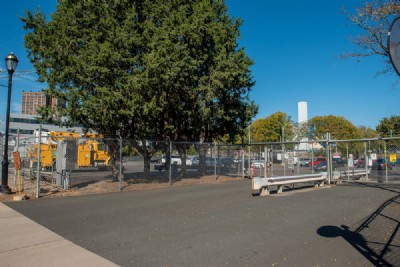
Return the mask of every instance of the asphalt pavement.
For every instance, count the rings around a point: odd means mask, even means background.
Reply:
[[[400,184],[354,183],[318,188],[309,187],[263,197],[259,196],[253,197],[251,193],[251,181],[239,181],[213,185],[200,185],[71,197],[44,199],[4,203],[9,207],[84,250],[98,256],[102,260],[109,261],[121,266],[330,266],[400,266]],[[41,235],[32,236],[22,232],[28,245]],[[2,230],[7,219],[6,215],[2,220]],[[1,260],[8,257],[2,250]],[[20,253],[20,257],[30,257],[26,254]],[[15,237],[19,237],[20,233],[14,232]],[[49,258],[57,255],[48,254]],[[8,261],[12,265],[13,258]]]

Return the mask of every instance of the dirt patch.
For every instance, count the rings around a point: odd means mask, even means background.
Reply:
[[[120,181],[104,180],[89,184],[78,189],[68,190],[64,190],[47,183],[41,184],[40,189],[41,187],[40,194],[41,198],[72,196],[76,196],[90,194],[95,194],[121,191],[144,190],[173,187],[197,185],[200,184],[220,184],[231,181],[238,181],[243,179],[241,177],[219,176],[211,175],[193,178],[186,178],[175,181],[170,185],[168,181],[160,182],[161,181],[145,182],[138,180],[133,180],[118,182]],[[13,197],[17,194],[15,189],[10,185],[13,194],[0,194],[0,202],[13,201]],[[28,199],[35,199],[36,197],[34,188],[28,188],[26,187],[23,193],[27,195]]]

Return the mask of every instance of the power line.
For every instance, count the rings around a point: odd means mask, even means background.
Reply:
[[[32,70],[31,71],[27,70],[28,71],[17,71],[17,73],[12,76],[23,76],[27,74],[34,73],[36,72]],[[6,75],[8,76],[0,76],[0,79],[8,78],[10,76]],[[0,71],[0,72],[4,72],[5,71]]]

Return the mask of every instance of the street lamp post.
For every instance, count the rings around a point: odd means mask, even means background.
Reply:
[[[1,180],[0,193],[6,194],[10,194],[11,191],[8,185],[8,145],[9,127],[10,107],[12,87],[12,78],[13,74],[16,69],[18,62],[17,57],[11,52],[5,59],[6,66],[8,73],[9,78],[8,83],[8,95],[7,104],[5,128],[4,139],[3,159],[2,164],[2,175]]]

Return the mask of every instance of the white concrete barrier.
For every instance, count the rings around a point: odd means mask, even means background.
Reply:
[[[277,187],[277,193],[283,193],[283,185],[289,185],[297,183],[314,182],[316,186],[323,186],[325,181],[327,177],[326,171],[322,173],[316,174],[299,175],[293,176],[268,177],[254,177],[252,181],[252,195],[260,194],[262,196],[271,194],[271,186]]]

